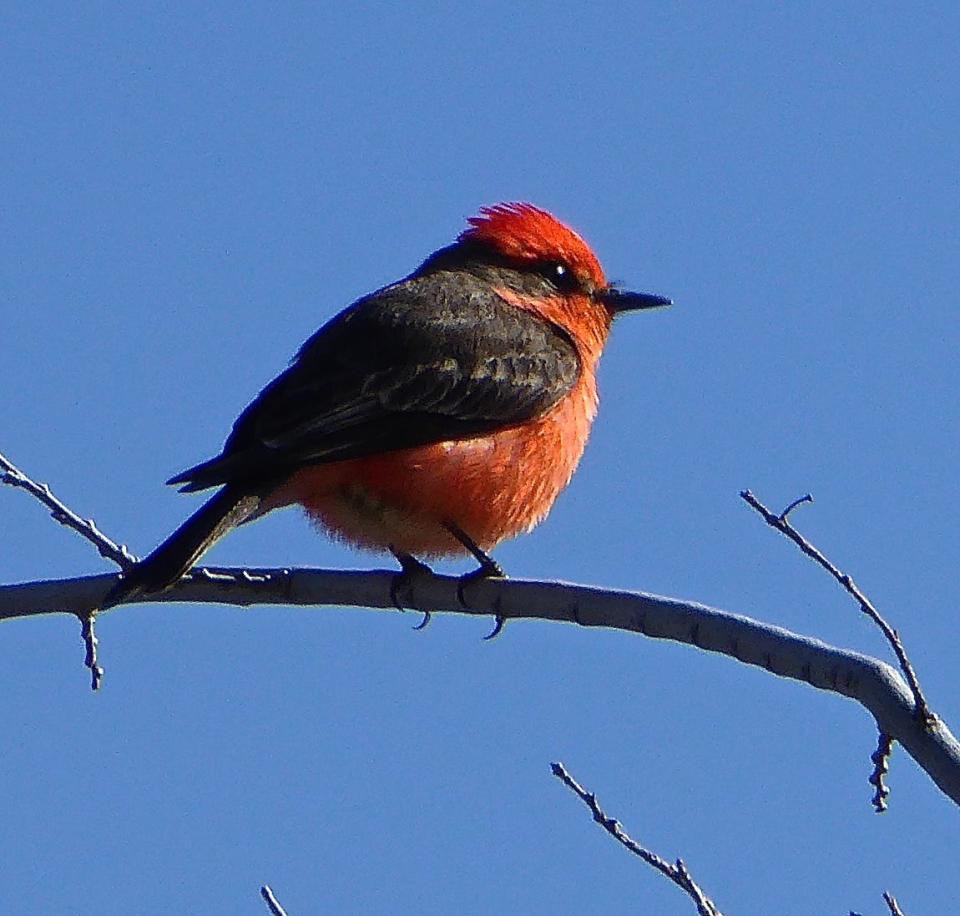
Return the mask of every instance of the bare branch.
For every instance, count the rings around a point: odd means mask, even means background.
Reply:
[[[260,892],[268,907],[272,916],[288,916],[282,905],[278,901],[269,885],[264,885],[260,888]]]
[[[405,593],[405,606],[421,612],[500,616],[506,620],[535,619],[609,628],[693,645],[856,700],[872,714],[879,730],[896,739],[950,798],[960,805],[960,744],[940,719],[929,728],[917,719],[913,695],[897,671],[883,661],[743,616],[694,602],[638,592],[617,591],[560,582],[489,579],[473,581],[467,593],[469,606],[459,603],[459,577],[434,575],[419,577]],[[198,604],[325,606],[396,610],[390,591],[397,571],[381,570],[363,571],[200,568],[162,594],[139,599],[136,603],[188,602]],[[116,574],[0,586],[0,620],[63,612],[78,616],[97,606],[117,580]]]
[[[917,715],[923,722],[932,726],[936,721],[936,717],[930,709],[923,694],[917,677],[897,631],[889,625],[849,575],[842,572],[817,548],[795,529],[786,518],[789,512],[802,502],[813,501],[809,494],[791,503],[783,513],[776,515],[760,502],[750,490],[745,490],[739,495],[763,517],[766,522],[789,538],[808,556],[829,572],[844,589],[858,602],[863,613],[870,617],[881,630],[893,649],[915,700]]]
[[[48,485],[35,482],[0,453],[0,482],[27,491],[47,507],[54,520],[78,533],[96,547],[101,556],[113,562],[123,570],[127,569],[137,560],[129,551],[126,546],[117,544],[98,529],[93,519],[82,519],[53,494]]]
[[[570,776],[561,762],[551,763],[552,772],[585,803],[592,813],[594,820],[627,849],[667,877],[687,893],[694,900],[699,916],[722,916],[721,912],[692,879],[683,861],[679,859],[672,865],[631,838],[616,819],[609,817],[601,808],[594,794],[586,790]]]
[[[692,602],[635,592],[621,592],[557,582],[529,582],[491,578],[472,581],[466,597],[462,578],[430,574],[413,579],[405,590],[405,605],[426,615],[439,612],[495,616],[497,634],[506,620],[522,618],[572,622],[586,627],[608,627],[689,644],[858,700],[874,717],[881,734],[899,741],[944,792],[960,805],[960,745],[939,718],[917,716],[919,698],[888,665],[871,657],[838,648],[741,616]],[[396,607],[396,571],[355,572],[314,570],[197,568],[166,592],[137,600],[144,603],[176,601],[231,604],[244,607],[256,604],[382,608]],[[52,613],[70,613],[80,620],[92,686],[97,690],[103,673],[97,658],[98,643],[92,615],[118,577],[98,576],[0,586],[0,620]],[[26,489],[47,505],[53,517],[83,534],[104,555],[125,568],[132,560],[131,554],[105,537],[92,523],[83,521],[51,494],[48,487],[35,483],[0,455],[0,481]],[[795,533],[798,542],[815,551],[786,522],[757,503],[758,510]],[[883,795],[882,774],[885,754],[874,758],[877,793]]]

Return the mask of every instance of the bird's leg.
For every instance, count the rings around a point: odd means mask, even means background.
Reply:
[[[399,597],[399,591],[410,587],[415,579],[427,575],[432,576],[433,572],[430,567],[412,555],[394,548],[390,546],[390,551],[398,561],[402,567],[401,571],[394,576],[390,589],[391,598],[394,604],[402,613],[405,609]],[[430,621],[432,614],[428,611],[423,611],[424,619],[413,629],[420,630],[425,628]]]
[[[444,524],[448,530],[467,550],[479,562],[479,568],[460,577],[457,590],[458,599],[463,607],[468,606],[464,596],[464,587],[477,579],[496,578],[506,578],[506,574],[500,565],[481,548],[464,530],[454,523],[449,521]],[[493,630],[485,639],[492,639],[502,631],[505,621],[501,615],[497,614],[495,620],[495,626]]]
[[[465,575],[460,579],[491,578],[505,578],[506,574],[497,562],[479,547],[473,539],[455,523],[449,521],[444,523],[447,529],[466,549],[479,563],[479,568]]]

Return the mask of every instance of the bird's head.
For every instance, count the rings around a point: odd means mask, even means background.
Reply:
[[[529,203],[513,202],[481,208],[479,215],[469,218],[469,227],[462,232],[454,244],[438,252],[425,263],[420,270],[464,266],[487,271],[490,281],[498,284],[500,293],[520,307],[527,308],[575,333],[579,330],[596,338],[601,347],[612,319],[621,312],[667,306],[672,300],[658,295],[626,291],[609,282],[597,257],[581,236],[548,212]]]

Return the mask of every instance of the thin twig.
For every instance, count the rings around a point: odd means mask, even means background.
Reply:
[[[0,453],[0,483],[26,490],[48,508],[53,518],[61,524],[75,531],[96,547],[101,556],[117,564],[122,570],[126,570],[134,564],[137,558],[131,554],[125,545],[115,543],[100,530],[92,519],[82,519],[53,494],[48,485],[35,482]]]
[[[263,885],[260,889],[261,895],[267,904],[272,916],[288,916],[282,905],[278,901],[269,885]]]
[[[884,781],[884,778],[889,771],[889,762],[895,740],[887,733],[880,730],[877,750],[870,756],[875,767],[868,781],[876,788],[872,803],[877,813],[883,813],[887,808],[887,799],[891,791]]]
[[[96,692],[100,687],[104,670],[99,664],[98,657],[98,647],[99,641],[96,635],[95,628],[96,613],[91,611],[80,616],[81,624],[81,637],[85,646],[85,666],[91,671],[91,689]]]
[[[656,854],[642,846],[626,834],[619,822],[605,813],[600,806],[594,794],[586,790],[569,775],[562,763],[556,762],[551,764],[552,772],[569,788],[578,795],[591,811],[595,821],[628,850],[659,871],[686,892],[694,901],[700,916],[722,916],[721,912],[692,879],[683,861],[679,858],[673,866]]]
[[[814,502],[811,494],[807,493],[793,500],[781,513],[779,517],[781,521],[785,521],[791,512],[801,504]]]
[[[891,916],[905,916],[895,897],[890,892],[884,892],[883,897],[890,911]]]
[[[937,721],[936,715],[931,711],[922,691],[916,674],[897,631],[889,625],[849,575],[842,572],[817,548],[812,544],[791,525],[787,517],[788,513],[800,503],[813,500],[809,495],[793,502],[781,515],[774,514],[756,498],[750,490],[744,490],[739,495],[763,517],[765,521],[790,539],[808,556],[822,567],[858,602],[863,613],[870,617],[881,630],[894,651],[914,698],[917,718],[927,727],[933,727]]]

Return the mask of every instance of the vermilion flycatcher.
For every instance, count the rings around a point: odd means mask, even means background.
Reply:
[[[613,319],[619,312],[671,304],[665,297],[623,291],[609,284],[594,253],[579,235],[545,211],[521,202],[483,208],[453,244],[434,253],[409,277],[357,300],[308,339],[289,368],[272,381],[238,418],[221,454],[170,479],[186,493],[220,486],[218,492],[146,558],[129,570],[103,603],[107,606],[171,586],[226,532],[273,509],[297,503],[331,536],[358,547],[390,550],[409,572],[416,558],[471,554],[479,561],[481,574],[500,574],[486,551],[541,522],[570,479],[583,452],[598,405],[596,370]]]

